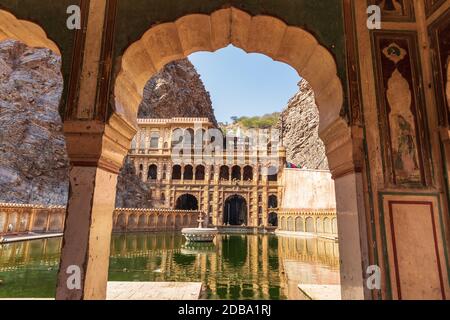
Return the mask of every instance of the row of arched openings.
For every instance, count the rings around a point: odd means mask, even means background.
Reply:
[[[301,217],[281,217],[280,222],[280,229],[284,231],[299,232],[318,233],[337,234],[337,218],[317,218],[315,222],[313,217],[309,217],[305,218]]]
[[[172,144],[172,148],[178,147],[179,148],[181,147],[185,149],[202,148],[207,144],[214,143],[218,136],[208,135],[205,129],[199,129],[195,131],[191,128],[184,129],[178,128],[172,131],[172,136],[171,140]],[[241,150],[249,150],[252,143],[252,139],[248,136],[244,137],[234,137],[228,138],[222,134],[222,146],[224,150],[231,149],[237,149],[240,147]],[[267,142],[267,147],[268,155],[272,153],[273,146],[271,142]]]
[[[232,167],[222,165],[219,170],[219,179],[222,181],[228,181],[232,180],[241,181],[252,181],[254,178],[254,172],[253,167],[248,165],[243,167],[236,165]],[[192,165],[188,165],[184,166],[184,171],[181,165],[174,165],[172,168],[172,180],[194,180],[201,181],[205,180],[206,174],[206,169],[204,165],[199,165],[194,168]],[[155,164],[151,164],[148,168],[147,180],[157,180],[158,176],[158,166]],[[278,176],[275,172],[275,174],[268,175],[268,181],[278,181]],[[141,164],[139,168],[140,170],[140,177],[142,177],[143,165]],[[163,180],[166,176],[166,172],[164,167],[163,174]],[[211,166],[211,172],[214,172],[214,166]]]
[[[133,229],[156,228],[154,227],[163,228],[168,228],[186,226],[190,225],[192,222],[192,218],[188,215],[181,216],[180,214],[175,216],[171,215],[166,216],[162,215],[148,215],[144,214],[140,215],[136,214],[131,214],[128,218],[128,222],[126,216],[124,213],[118,215],[115,228],[120,229]]]

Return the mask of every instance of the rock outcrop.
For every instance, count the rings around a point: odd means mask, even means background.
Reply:
[[[50,50],[30,48],[18,41],[5,41],[0,43],[0,202],[7,202],[29,204],[62,205],[66,203],[68,194],[68,176],[69,164],[67,159],[65,142],[58,108],[63,88],[63,81],[61,73],[61,59]]]
[[[69,185],[68,178],[69,166],[61,120],[58,112],[58,108],[63,88],[63,79],[60,71],[61,59],[50,50],[31,48],[17,41],[4,41],[0,45],[0,202],[51,205],[66,205]],[[145,89],[144,99],[138,116],[149,118],[191,117],[207,117],[216,124],[210,97],[193,65],[186,59],[168,64],[165,68],[149,81]],[[150,199],[149,186],[141,181],[137,175],[133,164],[127,158],[118,179],[116,207],[133,207],[150,208],[159,205]]]
[[[299,84],[299,92],[289,101],[287,106],[281,114],[280,119],[275,128],[280,130],[287,153],[287,161],[302,167],[303,168],[328,170],[328,163],[325,150],[325,146],[319,136],[318,130],[319,128],[319,113],[315,101],[314,93],[310,85],[303,79]]]
[[[150,190],[149,186],[145,183],[141,181],[136,172],[134,165],[130,159],[126,158],[124,165],[120,173],[118,178],[116,198],[116,208],[152,208],[153,204],[150,195]]]
[[[184,117],[206,117],[217,126],[217,123],[212,106],[210,95],[206,90],[200,76],[191,62],[187,59],[182,59],[168,64],[149,81],[144,90],[143,101],[140,106],[138,114],[140,118],[161,118]]]

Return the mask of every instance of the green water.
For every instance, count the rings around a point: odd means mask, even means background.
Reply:
[[[272,235],[219,235],[212,245],[187,245],[180,233],[152,233],[148,234],[132,234],[114,235],[111,244],[111,251],[109,281],[163,281],[202,282],[205,289],[201,297],[205,299],[302,299],[297,287],[298,283],[318,283],[337,284],[339,280],[339,260],[337,243],[325,240],[279,237]],[[0,298],[47,298],[54,297],[61,244],[61,239],[47,239],[0,246]]]

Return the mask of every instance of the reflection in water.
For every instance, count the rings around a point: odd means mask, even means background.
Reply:
[[[211,299],[301,299],[297,286],[300,282],[310,284],[317,283],[339,284],[339,263],[337,243],[326,240],[282,237],[267,235],[219,235],[213,244],[187,244],[181,234],[158,233],[156,234],[130,234],[114,235],[112,240],[109,281],[161,281],[202,282],[205,286],[204,298]],[[0,286],[0,297],[53,297],[55,292],[57,267],[62,239],[48,239],[0,246],[0,278],[3,282]]]

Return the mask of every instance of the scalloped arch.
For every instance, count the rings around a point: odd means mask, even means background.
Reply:
[[[51,40],[50,40],[44,30],[38,25],[26,20],[20,20],[10,13],[4,10],[0,10],[0,41],[11,40],[17,40],[22,42],[31,47],[42,48],[48,48],[58,55],[62,55],[58,46]]]
[[[269,16],[252,16],[247,13],[234,8],[216,10],[211,15],[197,14],[187,15],[173,22],[160,24],[151,28],[137,41],[130,46],[123,55],[121,69],[115,84],[116,110],[132,123],[136,123],[136,116],[140,102],[142,101],[144,88],[149,79],[169,62],[186,57],[193,52],[202,51],[212,52],[225,47],[231,44],[249,53],[258,53],[266,55],[274,60],[288,64],[310,83],[315,92],[316,100],[320,114],[320,125],[321,131],[328,127],[339,117],[344,98],[342,83],[337,74],[337,66],[331,53],[317,41],[313,35],[301,28],[289,26],[279,19]]]

